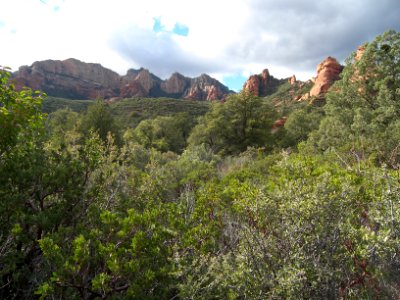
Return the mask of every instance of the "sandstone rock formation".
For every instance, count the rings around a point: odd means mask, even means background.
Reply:
[[[20,68],[14,75],[14,83],[17,89],[22,89],[23,85],[31,88],[44,91],[50,95],[68,98],[83,99],[108,98],[119,93],[120,77],[117,73],[103,67],[99,64],[85,63],[75,59],[69,59],[62,61],[47,60],[33,63],[31,67],[25,66]]]
[[[158,90],[161,82],[161,79],[151,73],[146,69],[142,69],[136,77],[135,80],[137,82],[142,86],[146,93],[146,94],[150,94],[150,91],[154,89],[154,90]]]
[[[293,76],[289,78],[288,81],[290,84],[291,85],[295,85],[297,83],[296,76],[295,75],[291,75]]]
[[[75,59],[68,59],[63,61],[57,61],[49,60],[36,62],[31,66],[27,66],[21,67],[18,71],[13,74],[13,81],[17,89],[19,90],[26,86],[36,90],[41,90],[52,96],[76,99],[94,99],[98,98],[111,99],[116,99],[130,97],[159,97],[163,96],[168,97],[201,100],[220,100],[225,98],[231,91],[225,86],[218,81],[205,74],[193,79],[184,76],[178,73],[172,74],[170,78],[166,80],[162,80],[146,69],[129,69],[126,75],[121,76],[116,73],[97,64],[85,63]]]
[[[247,81],[245,83],[243,87],[243,89],[248,91],[255,95],[255,96],[259,96],[260,92],[260,79],[259,75],[251,75]]]
[[[123,98],[136,97],[144,97],[148,96],[148,94],[144,88],[139,82],[135,81],[127,81],[129,82],[124,82],[122,86],[121,87],[119,96]]]
[[[220,83],[215,79],[212,78],[206,74],[202,74],[202,75],[198,77],[191,80],[190,87],[185,94],[184,99],[202,100],[212,100],[223,99],[230,93],[229,89]]]
[[[161,90],[163,90],[166,94],[173,95],[178,95],[180,96],[184,94],[186,90],[190,87],[191,81],[191,79],[180,74],[176,72],[172,74],[170,78],[161,83]]]
[[[271,131],[271,133],[275,133],[281,128],[285,125],[287,118],[285,115],[284,117],[282,117],[276,120],[273,125]]]
[[[138,70],[132,69],[128,70],[127,74],[122,77],[122,81],[121,90],[120,96],[124,98],[131,97],[145,97],[152,96],[156,97],[159,96],[160,85],[162,80],[153,74],[147,69],[142,68]]]
[[[313,86],[310,91],[309,96],[312,97],[318,97],[326,93],[333,83],[340,78],[339,76],[342,70],[343,70],[343,66],[338,63],[336,59],[329,56],[317,66],[317,75]]]
[[[365,46],[361,45],[363,46],[359,46],[356,53],[355,58],[355,62],[359,61],[362,57],[364,53],[365,49]]]
[[[248,80],[244,83],[243,88],[243,90],[247,90],[249,91],[256,96],[266,96],[273,93],[276,89],[281,83],[281,81],[277,79],[270,75],[268,69],[264,69],[262,73],[258,75],[251,75]]]

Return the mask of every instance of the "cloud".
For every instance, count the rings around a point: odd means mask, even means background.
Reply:
[[[400,7],[396,1],[385,0],[379,3],[372,0],[354,0],[350,3],[346,0],[329,1],[325,0],[315,1],[307,0],[303,1],[289,0],[285,1],[261,0],[250,0],[249,5],[251,18],[247,19],[239,34],[242,38],[236,46],[232,45],[228,47],[229,55],[234,58],[267,64],[285,65],[294,69],[306,71],[312,69],[326,56],[331,55],[342,61],[361,44],[372,39],[377,35],[393,27],[399,31],[400,25],[398,18],[400,14]]]
[[[236,85],[240,87],[240,79],[252,73],[259,73],[266,67],[275,77],[282,78],[294,74],[301,79],[308,79],[315,74],[316,65],[329,55],[342,61],[361,44],[390,29],[400,30],[400,7],[397,0],[302,0],[201,0],[153,0],[139,1],[117,0],[109,1],[87,0],[38,0],[34,1],[12,0],[0,10],[0,38],[6,47],[0,47],[0,64],[10,65],[14,69],[23,64],[31,64],[34,60],[75,58],[88,62],[97,62],[122,74],[129,68],[146,67],[160,77],[166,77],[176,71],[188,76],[195,76],[206,73]]]
[[[121,30],[113,34],[108,44],[136,67],[144,67],[161,77],[165,78],[177,71],[188,76],[194,76],[198,75],[206,70],[211,73],[218,71],[223,69],[223,63],[221,62],[214,64],[210,61],[187,52],[182,48],[179,42],[180,39],[185,39],[185,37],[177,36],[172,32],[164,31],[157,23],[154,29],[141,28],[132,25],[124,30]]]
[[[116,31],[111,43],[116,51],[137,65],[146,67],[163,77],[177,70],[187,75],[199,73],[210,73],[223,78],[236,78],[237,74],[259,72],[268,67],[272,74],[278,77],[287,77],[295,73],[300,77],[310,77],[315,74],[316,65],[329,55],[333,56],[342,61],[361,44],[391,28],[400,30],[398,19],[400,8],[396,0],[383,0],[378,3],[374,0],[354,0],[350,3],[346,0],[331,1],[327,0],[303,0],[285,0],[279,1],[269,0],[226,1],[212,2],[207,0],[198,4],[197,9],[183,9],[180,15],[176,13],[177,8],[172,5],[157,11],[162,17],[156,20],[157,34],[148,30],[142,31],[133,28]],[[181,24],[181,18],[191,31],[183,40],[172,36],[171,24]],[[167,31],[162,23],[165,19],[169,20],[170,27]]]

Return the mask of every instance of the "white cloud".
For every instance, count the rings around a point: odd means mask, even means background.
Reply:
[[[245,74],[260,73],[265,67],[276,77],[287,77],[295,73],[298,78],[306,79],[315,74],[315,67],[325,56],[332,55],[342,60],[360,44],[390,28],[400,30],[398,19],[400,8],[396,0],[382,0],[378,2],[371,0],[338,1],[322,0],[281,0],[172,0],[168,1],[158,0],[135,1],[121,0],[0,0],[0,39],[2,43],[0,50],[0,65],[8,65],[15,69],[22,65],[45,59],[64,59],[72,57],[88,62],[98,62],[120,73],[124,73],[130,67],[147,67],[158,76],[165,77],[175,71],[191,76],[209,73],[221,78],[235,74]],[[186,37],[171,33],[176,23],[186,25],[190,31]],[[166,32],[153,33],[154,18],[161,18]]]

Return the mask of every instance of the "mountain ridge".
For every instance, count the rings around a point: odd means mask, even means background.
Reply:
[[[101,98],[113,102],[125,98],[139,97],[150,98],[165,97],[178,99],[201,100],[224,100],[226,96],[234,92],[214,78],[204,73],[197,77],[191,78],[176,72],[172,73],[170,77],[164,80],[142,67],[138,69],[129,68],[125,75],[121,75],[97,63],[87,63],[71,58],[64,60],[50,60],[36,61],[30,66],[22,66],[12,74],[14,84],[17,90],[22,90],[25,86],[35,90],[41,90],[50,96],[71,99],[94,99]],[[306,100],[311,97],[316,98],[321,98],[335,81],[339,79],[339,75],[343,67],[333,57],[328,57],[317,66],[317,75],[313,80],[313,89],[309,93],[295,96],[296,100]],[[261,74],[252,74],[243,85],[243,90],[248,90],[256,96],[264,97],[274,93],[282,84],[288,81],[293,85],[301,82],[296,80],[295,75],[284,79],[277,79],[269,73],[268,69],[264,69]]]
[[[136,69],[129,69],[125,75],[121,75],[97,63],[88,63],[72,58],[64,60],[52,60],[36,61],[30,66],[21,66],[17,71],[12,74],[14,84],[17,90],[27,87],[37,90],[41,90],[51,96],[68,98],[69,99],[92,99],[101,98],[115,100],[122,98],[135,97],[166,97],[195,100],[221,100],[225,99],[227,95],[233,93],[228,87],[208,75],[204,74],[194,78],[187,77],[177,72],[173,73],[168,79],[163,80],[144,68]]]

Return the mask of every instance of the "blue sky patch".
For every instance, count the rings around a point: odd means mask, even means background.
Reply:
[[[153,31],[156,33],[163,32],[168,33],[172,33],[177,35],[186,36],[189,34],[189,27],[188,27],[185,25],[177,22],[172,30],[168,30],[164,28],[166,27],[162,24],[162,17],[154,17],[153,20],[154,20]]]
[[[177,22],[174,26],[173,30],[172,32],[178,35],[184,36],[188,36],[189,32],[189,28],[185,25],[178,23]]]
[[[223,79],[223,83],[227,86],[232,90],[236,92],[238,92],[243,89],[243,85],[247,79],[247,78],[242,75],[238,74],[230,76],[224,76]]]
[[[162,26],[161,21],[161,17],[157,17],[159,18],[153,18],[154,21],[153,30],[156,34],[157,33],[164,31],[164,26]]]
[[[5,26],[5,23],[4,22],[0,20],[0,28]]]

